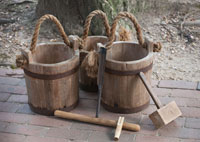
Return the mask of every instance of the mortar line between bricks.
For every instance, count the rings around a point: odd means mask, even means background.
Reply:
[[[12,95],[11,93],[10,95],[5,102],[9,102],[8,101]]]
[[[87,138],[87,140],[88,142],[90,137],[95,131],[96,130],[92,130],[89,134]]]
[[[28,95],[26,94],[22,94],[10,92],[1,92],[0,90],[0,93],[10,93],[12,95]]]
[[[176,98],[177,99],[197,100],[198,98],[193,98],[191,97],[189,98],[189,97],[180,97],[180,96],[168,96],[167,94],[166,96],[158,96],[159,99],[164,99],[167,98],[167,99],[170,99],[171,98],[172,99]],[[179,107],[193,107],[193,108],[200,108],[199,106],[188,106],[188,105],[184,105],[184,106],[178,105]],[[170,100],[173,101],[173,100]],[[153,105],[155,105],[153,104]],[[200,98],[199,99],[200,99]],[[168,103],[169,103],[169,102]],[[151,104],[152,105],[152,104]]]
[[[136,136],[139,134],[135,134],[133,137],[133,142],[137,141],[136,140]]]
[[[192,106],[180,106],[178,107],[185,108],[195,108],[199,109],[200,107]]]
[[[155,86],[158,88],[159,88],[160,80],[158,80],[158,82]]]
[[[12,95],[27,95],[28,97],[28,94],[24,94],[14,93],[9,93]],[[5,93],[5,92],[4,91],[4,93]],[[7,93],[7,92],[6,91],[6,93]]]
[[[22,123],[12,122],[0,120],[0,122],[6,122],[10,124],[28,124],[26,123]]]
[[[159,136],[155,136],[157,137],[170,138],[175,138],[183,140],[200,140],[200,139],[190,138],[177,137],[173,136],[175,137],[169,136],[157,135]]]
[[[66,140],[71,142],[72,141],[74,140],[69,139],[70,138],[60,137],[47,136],[43,135],[45,136],[41,135],[43,136],[31,135],[23,135],[25,136],[25,140],[29,137],[33,137],[44,138],[48,138],[61,139]],[[83,142],[89,142],[87,141],[89,140],[85,141]],[[73,139],[75,140],[77,139]]]
[[[15,93],[11,92],[10,95],[29,95],[27,94],[23,94]]]
[[[186,119],[187,118],[183,117],[184,119],[184,123],[183,128],[187,128],[185,127],[186,123]]]
[[[6,76],[1,76],[0,74],[0,77],[5,78],[12,78],[17,79],[15,78],[19,79],[17,78],[21,79],[18,77]]]
[[[6,132],[0,131],[2,133],[6,133],[4,134],[8,133],[6,134],[12,134],[21,135],[26,137],[27,136],[33,136],[31,135],[24,134],[11,132]]]
[[[159,86],[156,88],[160,88],[163,89],[161,88],[168,89],[173,89],[186,90],[193,90],[200,91],[196,89],[183,88],[177,88],[165,87],[159,87]]]
[[[184,126],[183,128],[189,129],[200,130],[200,128],[193,128]]]
[[[173,138],[171,139],[176,138],[181,140],[181,141],[178,142],[182,142],[182,140],[195,140],[200,140],[200,139],[196,139],[192,138],[193,139],[187,138],[174,137],[161,135],[155,136],[157,135],[152,136],[154,135],[145,134],[139,133],[141,134],[136,134],[136,138],[138,135],[144,136],[148,136],[157,137],[169,138]]]
[[[11,122],[5,121],[0,120],[0,122],[6,122],[10,124],[14,124],[23,125],[36,126],[47,128],[60,128],[58,127],[50,126],[38,125],[34,124],[30,124],[29,121],[28,121],[24,123]],[[7,125],[6,128],[8,127]],[[1,132],[1,131],[0,130],[0,132]],[[17,134],[18,134],[18,133],[17,132]]]
[[[12,86],[16,86],[23,87],[19,85],[19,83],[15,85],[12,84],[0,83],[0,85],[7,85]]]
[[[11,134],[15,134],[17,135],[26,136],[24,137],[31,136],[29,135],[18,133],[6,132],[0,131],[0,133]]]
[[[138,124],[142,124],[141,123],[144,117],[144,113],[143,115],[142,113],[139,121]]]
[[[7,100],[6,102],[2,102],[2,103],[10,103],[10,104],[21,104],[21,105],[27,104],[27,103],[23,103],[23,102],[15,102],[13,101],[13,102],[8,102]],[[0,111],[0,112],[8,112],[8,111]],[[18,112],[16,111],[15,113]],[[0,101],[1,102],[1,101]]]
[[[58,128],[60,127],[48,126],[40,125],[32,124],[28,123],[30,122],[22,123],[12,122],[4,121],[0,121],[2,122],[6,122],[10,124],[16,124],[23,125],[36,126],[47,128]]]

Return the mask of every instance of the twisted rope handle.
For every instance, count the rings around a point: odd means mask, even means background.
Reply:
[[[132,22],[134,25],[136,32],[138,41],[141,46],[145,45],[144,44],[144,41],[142,33],[141,28],[136,19],[131,13],[127,12],[120,12],[115,18],[112,25],[111,29],[111,33],[109,37],[109,41],[107,45],[106,46],[107,49],[111,49],[110,48],[115,39],[115,33],[118,21],[122,18],[129,18]]]
[[[45,14],[47,15],[42,16],[38,21],[36,25],[34,33],[32,39],[31,46],[30,50],[33,52],[35,51],[36,47],[36,45],[40,29],[41,24],[46,20],[48,19],[54,22],[58,28],[59,29],[59,33],[60,32],[65,44],[70,47],[71,47],[70,41],[69,40],[66,34],[65,33],[63,28],[61,24],[58,19],[54,16],[49,14]]]
[[[90,26],[92,18],[97,15],[99,15],[103,20],[103,21],[106,31],[107,36],[109,37],[110,33],[110,26],[106,15],[103,11],[99,10],[94,10],[96,11],[92,11],[87,17],[84,25],[84,30],[82,38],[83,42],[84,45],[85,43],[85,41],[88,36]]]

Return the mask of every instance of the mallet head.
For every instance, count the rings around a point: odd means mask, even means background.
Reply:
[[[168,104],[157,110],[150,115],[149,116],[156,128],[159,128],[165,125],[166,125],[177,118],[182,115],[182,114],[180,110],[175,102],[176,101],[173,101]]]

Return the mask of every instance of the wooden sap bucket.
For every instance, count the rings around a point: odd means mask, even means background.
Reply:
[[[78,77],[79,61],[79,56],[75,54],[73,47],[71,47],[70,43],[60,23],[57,18],[51,15],[45,15],[40,18],[36,26],[34,36],[33,34],[32,42],[30,50],[24,51],[23,56],[25,57],[26,61],[23,67],[24,69],[26,83],[28,94],[28,102],[31,110],[37,113],[47,115],[53,115],[54,111],[58,109],[62,110],[69,111],[75,107],[78,103],[79,93]],[[49,43],[41,44],[36,46],[36,44],[39,32],[40,26],[46,19],[52,20],[57,26],[62,36],[65,43]]]
[[[98,15],[103,19],[104,23],[104,24],[106,31],[107,36],[109,36],[110,32],[110,28],[106,14],[100,10],[96,10],[92,12],[87,16],[84,27],[84,32],[82,37],[83,45],[83,50],[80,51],[80,63],[81,65],[84,59],[90,51],[98,49],[97,48],[97,43],[101,43],[103,44],[107,42],[108,40],[109,39],[105,36],[88,36],[88,34],[90,26],[91,21],[94,16]],[[79,77],[80,88],[83,90],[91,92],[97,92],[98,90],[97,81],[97,77],[92,77],[88,75],[85,69],[81,67],[80,70],[80,79]]]
[[[109,38],[110,41],[107,45],[107,55],[105,68],[104,81],[103,89],[102,94],[102,104],[104,108],[110,111],[118,113],[134,113],[140,111],[144,109],[149,105],[150,99],[149,95],[145,87],[137,74],[140,72],[144,72],[149,82],[151,82],[151,78],[153,61],[153,54],[152,50],[153,48],[152,43],[148,42],[144,42],[141,31],[140,26],[133,15],[127,12],[120,12],[113,22],[111,30],[111,35]],[[132,42],[128,42],[120,41],[112,43],[114,40],[114,35],[116,28],[117,23],[120,18],[126,18],[126,17],[130,19],[133,23],[136,29],[137,33],[137,37],[139,44]]]

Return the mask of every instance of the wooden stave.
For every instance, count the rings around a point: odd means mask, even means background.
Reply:
[[[77,106],[79,98],[79,88],[78,79],[79,81],[78,69],[75,69],[77,70],[73,72],[67,76],[66,76],[62,78],[46,80],[34,78],[29,76],[28,77],[25,73],[25,78],[27,86],[28,98],[28,102],[31,109],[35,112],[40,114],[49,115],[53,115],[53,111],[57,109],[64,109],[68,111],[72,110],[73,108]],[[33,100],[33,95],[35,94],[39,94],[35,96],[39,97],[37,98],[42,98],[42,96],[44,101],[44,97],[48,98],[48,97],[43,89],[43,93],[39,92],[41,91],[35,91],[37,92],[33,93],[35,89],[34,86],[31,90],[31,85],[30,83],[32,79],[33,81],[34,79],[33,84],[38,84],[38,88],[40,86],[45,86],[45,84],[49,84],[50,88],[54,88],[55,87],[51,84],[59,84],[59,82],[65,83],[66,84],[68,82],[72,82],[71,86],[73,85],[72,90],[67,92],[74,92],[71,94],[75,94],[74,97],[70,97],[72,102],[62,102],[61,105],[59,101],[53,101],[53,100],[48,102],[47,99],[46,106],[40,102],[34,101]],[[73,70],[79,66],[79,56],[75,54],[75,51],[73,57],[67,60],[58,63],[52,64],[47,64],[37,63],[32,60],[29,61],[32,61],[28,63],[30,64],[25,65],[24,69],[37,74],[43,74],[47,74],[49,76],[53,76],[56,74],[61,74],[67,71]],[[45,45],[51,45],[55,46],[57,45],[62,46],[66,46],[62,43],[52,43],[48,44],[39,44],[40,48]],[[67,87],[63,86],[56,90],[64,89]],[[54,94],[50,93],[51,98]],[[32,58],[31,55],[29,57],[30,59]],[[62,92],[62,96],[66,96],[63,94]],[[59,102],[57,106],[56,102]],[[41,69],[43,72],[41,73]],[[43,94],[44,96],[40,95]],[[68,96],[70,96],[69,93]],[[49,72],[44,72],[47,71]],[[65,92],[67,91],[66,89]]]

